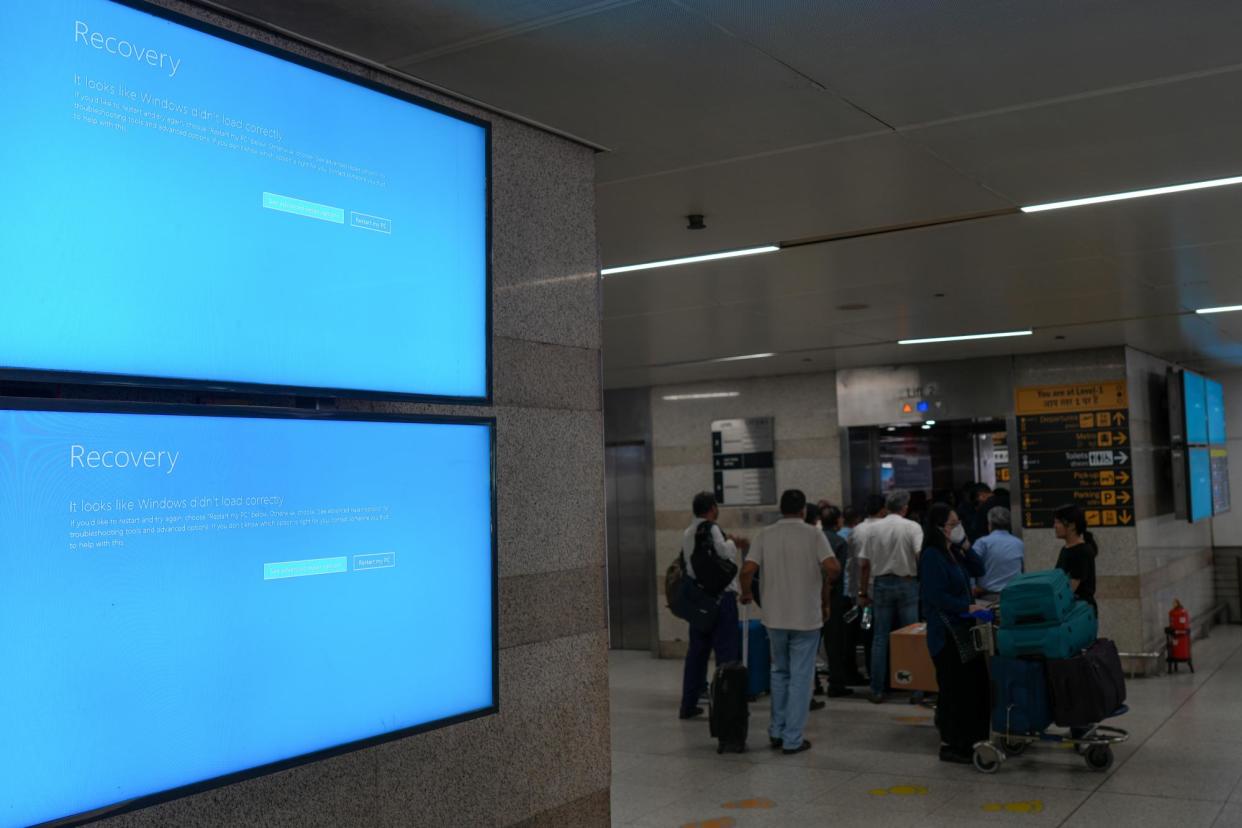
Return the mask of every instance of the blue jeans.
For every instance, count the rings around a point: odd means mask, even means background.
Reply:
[[[687,716],[697,707],[699,698],[706,681],[706,673],[709,655],[714,649],[717,666],[741,660],[741,641],[736,596],[733,592],[725,592],[721,598],[719,613],[716,623],[710,632],[700,632],[691,627],[689,631],[689,643],[683,672],[683,693],[680,705],[680,713]]]
[[[820,637],[820,629],[806,631],[768,628],[773,660],[771,679],[772,714],[769,734],[772,739],[781,738],[785,749],[795,749],[803,743],[802,733],[807,720],[815,675],[815,663]]]
[[[872,588],[873,612],[873,633],[870,688],[873,695],[883,694],[887,688],[889,677],[889,636],[890,632],[918,622],[919,588],[917,580],[885,574],[874,579]]]

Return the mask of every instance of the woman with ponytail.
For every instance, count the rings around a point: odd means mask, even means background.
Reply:
[[[1071,504],[1058,508],[1054,513],[1054,530],[1057,538],[1063,540],[1064,544],[1055,566],[1068,574],[1076,598],[1086,601],[1099,611],[1095,600],[1096,582],[1096,572],[1095,561],[1098,551],[1092,534],[1088,531],[1084,512],[1079,506]]]

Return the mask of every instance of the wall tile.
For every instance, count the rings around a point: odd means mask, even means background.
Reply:
[[[496,405],[552,408],[597,411],[601,409],[599,352],[595,350],[496,337],[494,341],[495,369],[494,393]]]
[[[604,484],[602,415],[598,412],[561,411],[546,409],[503,409],[498,412],[497,476],[499,496],[499,530],[500,574],[504,577],[601,565],[605,558],[603,491]]]
[[[500,647],[506,648],[604,629],[606,622],[606,576],[603,567],[594,566],[577,569],[504,578],[500,582]]]

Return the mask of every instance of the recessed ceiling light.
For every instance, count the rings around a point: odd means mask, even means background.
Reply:
[[[777,355],[770,352],[768,353],[761,353],[733,356],[709,360],[712,362],[725,362],[758,359],[769,358]]]
[[[933,427],[932,426],[925,424],[922,426],[922,430],[929,430]]]
[[[1022,207],[1021,212],[1029,213],[1102,203],[1202,189],[1226,186],[1242,183],[1242,175],[1228,178],[1216,179],[1105,195],[1082,198]]]
[[[925,421],[924,425],[930,428],[930,427],[935,425],[937,421],[933,420],[930,419]]]
[[[670,401],[701,400],[708,399],[731,398],[740,396],[740,392],[734,391],[722,391],[718,392],[708,392],[667,395],[663,396],[663,400]]]
[[[896,427],[894,426],[888,426],[886,430],[889,432],[894,432],[896,431]]]
[[[746,256],[780,251],[780,247],[773,245],[762,246],[666,260],[629,265],[601,269],[601,274],[606,276],[635,271],[689,264],[708,261]]]
[[[1232,306],[1224,306],[1196,309],[1195,314],[1210,314],[1242,311],[1242,305],[1236,305]]]
[[[1027,336],[1034,334],[1032,330],[963,335],[931,338],[900,340],[897,344],[904,345],[925,344],[947,342],[1010,337]]]

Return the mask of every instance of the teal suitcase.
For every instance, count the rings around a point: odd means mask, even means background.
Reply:
[[[1041,656],[1048,659],[1064,659],[1076,656],[1092,644],[1098,637],[1098,622],[1095,608],[1084,602],[1076,602],[1065,620],[1058,624],[1032,625],[1009,627],[1002,626],[996,633],[997,654],[1007,658],[1017,658],[1027,656]]]
[[[1074,598],[1068,576],[1060,568],[1018,575],[1005,587],[1000,596],[1000,624],[1002,628],[1054,624],[1065,620],[1073,608]]]

